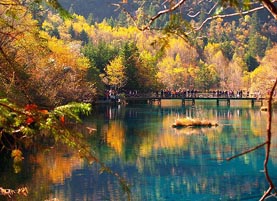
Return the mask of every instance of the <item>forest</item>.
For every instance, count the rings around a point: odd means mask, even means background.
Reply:
[[[53,135],[54,139],[79,148],[86,152],[86,147],[80,145],[76,135],[72,134],[64,124],[81,121],[79,114],[88,114],[91,109],[91,105],[99,98],[105,97],[106,91],[110,89],[125,91],[153,92],[163,89],[175,90],[192,89],[203,91],[216,90],[242,90],[251,94],[258,92],[265,97],[276,79],[277,30],[276,21],[266,11],[250,12],[233,17],[228,17],[228,10],[226,16],[215,18],[203,24],[208,17],[205,14],[212,10],[214,16],[222,13],[222,6],[214,10],[210,1],[200,6],[192,3],[183,5],[179,12],[170,12],[152,21],[150,26],[146,27],[149,18],[159,11],[162,1],[131,1],[119,4],[119,1],[91,1],[87,3],[81,1],[75,4],[69,1],[60,1],[67,11],[58,6],[40,1],[30,1],[24,2],[12,0],[0,2],[0,112],[1,146],[19,163],[22,159],[22,140],[26,144],[25,137],[32,140],[38,130],[44,136]]]
[[[63,40],[78,41],[81,45],[80,50],[89,61],[88,79],[97,85],[97,94],[102,93],[105,88],[123,88],[127,90],[154,91],[162,88],[175,89],[186,89],[209,90],[214,89],[251,91],[252,95],[256,91],[260,91],[264,96],[271,83],[264,83],[260,75],[268,77],[267,81],[273,79],[269,72],[275,69],[269,61],[274,52],[274,48],[276,40],[276,24],[275,20],[266,16],[265,11],[251,13],[240,18],[218,18],[205,25],[198,31],[187,35],[185,30],[189,30],[189,26],[181,18],[178,14],[162,17],[154,22],[150,31],[139,31],[138,26],[145,23],[145,16],[151,16],[156,12],[160,1],[145,3],[141,8],[138,2],[128,3],[127,9],[133,12],[136,19],[128,17],[129,13],[119,12],[116,19],[115,15],[104,17],[100,23],[94,13],[86,14],[83,8],[76,6],[76,10],[82,10],[86,18],[74,12],[74,6],[69,8],[74,20],[63,21],[52,13],[41,20],[42,28],[51,36]],[[195,19],[189,19],[191,23],[200,24],[206,16],[200,16]],[[95,3],[96,7],[100,6],[105,11],[105,2],[101,6]],[[190,8],[183,7],[184,12]],[[207,10],[211,5],[205,5]],[[110,8],[112,4],[107,2]]]
[[[222,18],[218,18],[208,23],[201,29],[188,35],[181,29],[188,29],[186,24],[175,14],[170,16],[171,20],[166,23],[166,19],[157,20],[151,30],[141,31],[123,11],[117,18],[110,17],[98,22],[90,15],[86,18],[70,9],[70,17],[63,17],[53,9],[48,9],[42,4],[33,3],[28,6],[22,5],[13,6],[7,10],[6,6],[2,5],[2,40],[1,51],[3,56],[1,65],[16,63],[17,68],[12,67],[7,70],[2,67],[1,78],[5,84],[1,86],[5,97],[12,99],[17,103],[24,101],[38,104],[46,107],[59,105],[74,101],[92,102],[98,97],[103,95],[106,89],[112,88],[130,90],[138,90],[143,92],[160,90],[165,88],[172,89],[186,89],[209,90],[214,89],[229,90],[260,91],[264,96],[276,69],[274,60],[277,30],[275,20],[269,18],[263,24],[257,12],[233,20]],[[142,24],[145,16],[154,12],[150,5],[136,9],[136,21]],[[159,23],[164,24],[163,30],[158,29]],[[182,25],[177,29],[176,24]],[[175,29],[175,33],[170,30]]]

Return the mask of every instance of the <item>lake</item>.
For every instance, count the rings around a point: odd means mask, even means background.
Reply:
[[[91,132],[88,140],[96,156],[112,170],[125,178],[130,187],[132,200],[139,201],[143,200],[152,201],[201,200],[258,200],[267,189],[268,185],[263,170],[263,163],[265,155],[265,147],[229,161],[225,159],[265,142],[267,119],[267,112],[261,112],[259,104],[251,108],[251,103],[239,101],[228,106],[223,104],[219,106],[212,102],[197,102],[195,106],[190,105],[182,106],[180,102],[176,101],[163,101],[161,105],[149,105],[143,104],[137,105],[97,106],[89,117],[85,118],[84,123],[87,127],[95,128],[96,131]],[[29,187],[29,196],[20,200],[43,200],[56,198],[63,201],[122,200],[127,200],[126,194],[121,188],[118,180],[112,175],[105,172],[100,174],[101,168],[97,163],[91,165],[80,159],[78,153],[61,148],[53,148],[27,157],[20,173],[16,174],[9,169],[13,164],[6,160],[6,165],[1,167],[1,175],[0,182],[3,187],[25,186]],[[171,127],[175,120],[183,117],[202,118],[217,121],[220,126],[208,128],[187,128],[177,129]],[[273,143],[269,168],[272,179],[277,185],[277,174],[275,170],[277,166],[276,109],[273,115]]]

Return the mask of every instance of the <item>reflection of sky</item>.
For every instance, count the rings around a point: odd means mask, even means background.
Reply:
[[[99,138],[104,139],[104,142],[100,144],[96,151],[100,151],[101,159],[112,169],[127,179],[131,186],[133,200],[258,200],[262,194],[268,187],[263,171],[264,148],[249,154],[240,157],[228,162],[223,159],[242,152],[247,149],[260,144],[265,140],[266,128],[266,114],[262,113],[257,109],[233,107],[209,107],[196,105],[196,108],[188,107],[130,106],[118,109],[108,108],[104,116],[98,115],[97,119],[92,117],[91,122],[99,128],[105,128],[98,131]],[[99,168],[96,164],[92,166],[74,170],[71,177],[65,180],[64,184],[54,186],[56,198],[64,194],[66,200],[126,200],[117,180],[112,176],[106,173],[98,174]],[[177,130],[170,127],[176,118],[188,116],[205,118],[218,121],[220,126],[215,128],[189,129]],[[276,156],[277,141],[275,136],[273,146],[272,155]],[[270,170],[276,169],[276,157],[270,163]],[[277,176],[274,172],[273,178],[277,183]],[[276,123],[272,129],[277,130]]]

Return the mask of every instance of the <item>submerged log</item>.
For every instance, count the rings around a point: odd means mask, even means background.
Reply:
[[[260,109],[260,111],[268,111],[268,107],[266,106],[262,106]]]
[[[178,127],[207,127],[218,126],[218,123],[217,122],[213,122],[208,120],[195,119],[189,118],[180,118],[182,119],[177,119],[173,125],[171,126],[175,128]]]

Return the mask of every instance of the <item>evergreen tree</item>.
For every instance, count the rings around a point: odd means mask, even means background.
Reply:
[[[82,30],[80,34],[80,40],[82,41],[82,45],[88,44],[89,40],[89,37],[86,31],[84,30]]]
[[[69,28],[68,32],[71,36],[72,39],[76,39],[76,35],[75,31],[73,27],[73,26],[72,24]]]
[[[251,72],[255,70],[259,65],[259,63],[256,58],[251,55],[252,54],[247,54],[245,58],[245,62],[246,62],[248,68],[248,72]]]
[[[119,26],[123,27],[127,27],[128,24],[126,14],[122,12],[120,12],[120,13],[117,19],[118,19],[116,25]]]
[[[124,87],[131,90],[135,90],[140,88],[140,84],[138,80],[138,71],[137,67],[139,55],[138,53],[138,49],[135,43],[131,42],[128,42],[124,44],[120,52],[121,57],[123,58],[123,63],[126,68],[126,73],[128,77],[128,80],[126,86]]]
[[[71,14],[74,14],[73,4],[71,4],[69,10],[67,11]]]
[[[118,53],[118,48],[107,43],[103,41],[100,41],[99,43],[95,45],[91,42],[87,43],[82,50],[83,54],[88,58],[89,58],[91,65],[94,65],[98,69],[100,73],[104,73],[104,68],[106,67],[110,60],[112,60]]]
[[[272,48],[273,46],[272,42],[269,38],[267,41],[266,50],[268,50]]]
[[[251,17],[250,19],[250,23],[249,27],[250,31],[250,36],[251,34],[254,35],[258,32],[260,31],[259,20],[257,14],[257,12],[254,12]]]
[[[157,7],[152,1],[149,6],[149,8],[148,10],[146,6],[146,11],[145,11],[147,15],[152,16],[154,16],[157,12]],[[153,27],[157,27],[158,25],[158,20],[156,20],[152,25]]]
[[[56,37],[58,39],[60,39],[60,35],[59,31],[57,27],[56,27],[52,30],[52,34],[51,32],[50,35]]]
[[[93,21],[94,20],[93,13],[89,13],[88,18],[87,16],[87,20],[86,20],[89,25],[93,25],[94,24]]]
[[[261,34],[260,33],[259,18],[258,20],[257,14],[256,12],[252,14],[252,16],[249,21],[249,29],[250,33],[249,37],[248,48],[249,53],[252,57],[263,56],[264,56],[264,54],[266,46],[266,41],[263,43]]]
[[[116,24],[114,19],[115,18],[111,17],[106,20],[106,21],[112,28],[115,27],[115,23]]]
[[[227,40],[225,41],[220,44],[221,48],[222,51],[225,56],[230,60],[231,60],[234,54],[234,48],[231,44],[231,41],[229,40]]]
[[[209,65],[202,63],[201,62],[199,70],[197,72],[197,76],[195,80],[195,83],[198,89],[201,89],[208,90],[215,87],[218,87],[220,82],[219,82],[220,80],[218,74],[217,74],[213,65]]]

